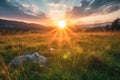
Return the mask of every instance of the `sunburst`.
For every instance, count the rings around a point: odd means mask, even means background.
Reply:
[[[61,20],[60,22],[59,20],[57,24],[58,28],[63,29],[67,26],[67,22],[65,20]]]
[[[47,34],[51,36],[52,36],[50,42],[50,44],[54,43],[58,45],[59,46],[61,46],[65,44],[69,44],[71,39],[71,35],[75,35],[75,34],[68,26],[68,24],[66,20],[61,20],[57,22],[56,21],[56,25],[57,25],[52,31]]]

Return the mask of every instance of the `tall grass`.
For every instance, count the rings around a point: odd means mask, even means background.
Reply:
[[[0,57],[1,55],[0,62],[0,79],[3,80],[120,80],[120,33],[77,33],[77,36],[69,36],[71,37],[69,45],[68,42],[60,47],[55,43],[50,44],[51,36],[45,36],[44,34],[36,33],[26,33],[26,34],[2,36],[0,36]],[[47,58],[47,66],[42,67],[38,64],[29,64],[31,63],[22,64],[17,68],[9,68],[8,66],[11,60],[16,56],[22,55],[25,54],[30,54],[36,51],[43,55]],[[49,48],[55,48],[55,50],[50,52]]]

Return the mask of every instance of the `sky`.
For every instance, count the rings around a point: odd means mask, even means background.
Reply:
[[[60,20],[64,20],[68,21],[71,25],[74,24],[91,24],[96,22],[100,23],[105,22],[110,22],[117,18],[120,18],[120,0],[0,0],[0,18],[15,20],[23,21],[32,23],[47,24],[54,24],[58,21]]]

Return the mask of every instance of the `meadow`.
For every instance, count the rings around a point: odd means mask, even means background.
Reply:
[[[30,32],[32,33],[17,34],[11,35],[0,35],[0,80],[120,80],[120,33],[118,32],[78,32],[74,35],[69,35],[69,40],[68,42],[64,42],[64,41],[60,43],[56,41],[51,42],[52,35],[45,35],[46,33],[39,32],[35,33]],[[8,68],[8,66],[10,62],[15,56],[19,56],[25,54],[31,54],[34,52],[38,52],[42,55],[44,55],[47,59],[47,64],[46,66],[42,66],[37,64],[24,64],[17,68]],[[52,51],[50,51],[50,47],[51,48],[55,49]]]

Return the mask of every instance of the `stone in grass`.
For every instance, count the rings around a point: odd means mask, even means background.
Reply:
[[[32,53],[34,54],[29,54],[15,57],[11,62],[10,61],[9,67],[17,67],[22,63],[27,63],[25,62],[33,63],[37,63],[41,65],[45,65],[46,63],[46,57],[45,57],[41,55],[37,52]]]

